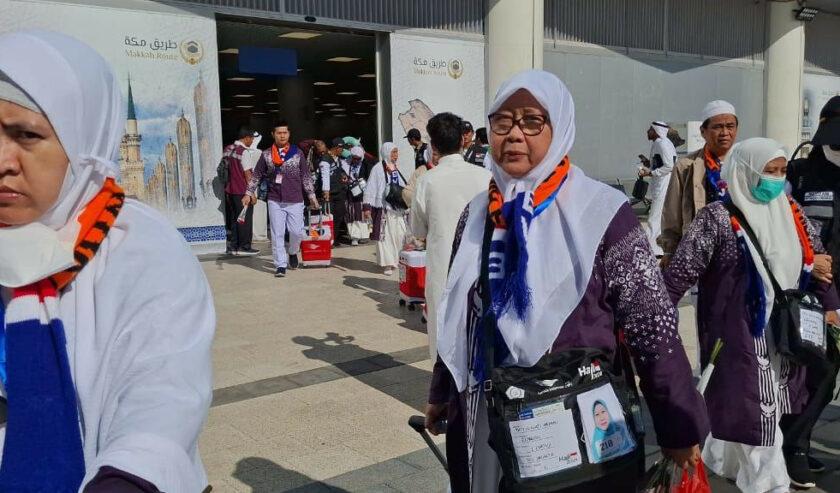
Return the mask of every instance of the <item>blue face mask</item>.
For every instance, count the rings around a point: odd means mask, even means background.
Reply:
[[[784,191],[786,180],[784,177],[779,177],[764,175],[762,175],[757,186],[753,187],[751,191],[753,195],[759,202],[768,203],[775,199]]]
[[[343,158],[347,158],[351,156],[351,155],[350,151],[345,149],[341,153],[341,157]]]

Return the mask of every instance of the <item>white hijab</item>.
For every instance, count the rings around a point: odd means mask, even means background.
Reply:
[[[390,156],[393,149],[398,148],[395,144],[391,142],[385,142],[381,148],[381,160],[389,164],[390,166],[395,167],[397,166],[397,162],[392,160]]]
[[[590,281],[597,249],[608,226],[626,197],[612,188],[590,179],[578,167],[572,166],[565,184],[551,206],[533,220],[528,231],[529,261],[526,276],[532,291],[532,303],[522,321],[518,319],[515,310],[508,310],[498,321],[499,329],[512,354],[504,364],[532,367],[551,347],[567,318],[580,302]],[[469,359],[466,323],[470,302],[467,294],[479,276],[483,236],[489,198],[484,192],[470,203],[468,220],[439,306],[437,343],[440,356],[450,371],[460,392],[466,388],[469,375]],[[547,110],[552,131],[552,141],[544,159],[525,176],[519,179],[511,177],[494,160],[489,152],[485,159],[506,201],[513,198],[521,191],[533,191],[550,174],[572,147],[575,134],[573,99],[564,85],[554,74],[539,70],[528,70],[516,74],[502,84],[490,109],[491,114],[519,89],[525,89]]]
[[[797,287],[802,268],[802,250],[790,205],[784,193],[769,203],[759,202],[753,195],[751,189],[757,185],[767,163],[776,158],[786,156],[785,150],[775,141],[765,138],[751,138],[733,146],[723,166],[722,177],[728,185],[728,192],[734,205],[740,209],[755,235],[773,274],[782,289],[793,289]],[[757,269],[764,283],[767,304],[766,317],[770,316],[774,299],[774,291],[768,275],[752,242],[746,237],[748,246]]]
[[[38,104],[52,125],[70,161],[58,199],[51,209],[35,222],[21,226],[0,228],[0,286],[15,287],[29,284],[73,265],[73,249],[79,230],[77,218],[88,203],[100,191],[107,177],[118,178],[119,168],[115,161],[124,129],[125,109],[118,85],[108,64],[99,54],[74,38],[48,31],[18,31],[0,36],[0,70]]]

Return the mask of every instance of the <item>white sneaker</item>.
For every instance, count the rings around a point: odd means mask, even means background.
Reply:
[[[387,276],[391,276],[393,274],[393,270],[390,268],[384,270],[383,274]]]
[[[358,240],[357,239],[353,239],[351,242],[351,246],[358,246],[359,244]]]

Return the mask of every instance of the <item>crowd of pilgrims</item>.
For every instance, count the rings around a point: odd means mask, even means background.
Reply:
[[[705,148],[677,161],[663,209],[660,261],[624,193],[590,178],[572,162],[576,132],[573,96],[555,74],[527,69],[503,82],[488,110],[486,140],[471,144],[472,128],[450,112],[434,116],[428,126],[429,144],[415,128],[406,136],[416,151],[416,170],[399,171],[397,146],[386,142],[376,157],[348,138],[291,144],[291,127],[282,121],[271,130],[273,145],[257,152],[253,132],[246,128],[224,153],[230,168],[226,176],[225,205],[236,219],[264,196],[271,225],[272,249],[278,277],[297,264],[304,208],[332,208],[337,230],[355,243],[366,239],[370,217],[380,265],[390,274],[406,230],[404,209],[424,208],[427,246],[438,257],[439,295],[434,295],[433,375],[425,414],[427,429],[437,434],[440,420],[447,419],[446,444],[451,491],[635,491],[645,467],[637,380],[663,454],[679,468],[706,467],[748,493],[780,493],[814,484],[811,472],[822,467],[809,451],[811,430],[833,394],[838,351],[824,327],[838,324],[833,256],[840,243],[834,214],[840,163],[840,97],[828,101],[809,157],[789,166],[786,149],[767,137],[737,141],[738,117],[733,105],[715,100],[702,111]],[[210,348],[216,324],[209,283],[183,237],[157,211],[126,197],[117,183],[124,103],[113,71],[100,55],[75,39],[49,32],[21,31],[0,36],[0,283],[2,290],[0,372],[3,414],[0,491],[200,492],[208,486],[196,443],[212,398]],[[680,333],[676,304],[696,284],[699,369],[715,369],[698,388]],[[229,226],[231,254],[254,254],[246,221]],[[793,298],[806,333],[779,315]],[[462,185],[462,174],[479,183],[478,193],[451,194]],[[822,334],[822,353],[798,351]],[[432,201],[437,190],[461,202]],[[367,184],[361,194],[350,191],[363,178]]]

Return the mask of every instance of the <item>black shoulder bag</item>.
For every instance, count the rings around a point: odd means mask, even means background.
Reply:
[[[496,318],[488,307],[492,304],[488,278],[488,256],[484,253],[481,260],[482,304],[485,313],[481,322],[484,362],[487,376],[483,386],[487,407],[491,446],[497,455],[503,471],[503,485],[499,491],[545,493],[556,491],[603,477],[630,472],[641,477],[644,471],[644,433],[640,402],[635,387],[628,384],[621,343],[617,345],[619,363],[616,368],[605,354],[594,348],[575,348],[546,354],[532,367],[497,367],[494,360]],[[485,253],[489,247],[493,226],[488,216],[483,245]]]
[[[386,202],[396,209],[401,210],[405,210],[409,208],[402,197],[402,193],[405,187],[401,185],[392,183],[384,162],[383,163],[383,172],[386,177],[386,182],[388,185],[388,192],[385,198]],[[405,184],[406,182],[405,178],[402,175],[398,168],[396,168],[397,172]]]
[[[723,203],[732,216],[736,218],[758,253],[774,289],[774,303],[769,323],[778,352],[786,358],[805,366],[812,364],[816,361],[827,360],[827,337],[824,308],[813,294],[797,289],[782,289],[775,278],[754,233],[740,210],[728,200]]]

